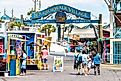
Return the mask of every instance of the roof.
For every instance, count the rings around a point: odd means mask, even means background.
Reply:
[[[97,26],[92,24],[88,24],[90,25],[87,25],[81,28],[82,29],[90,29],[94,27],[97,29]]]
[[[8,16],[9,15],[4,14],[1,18],[3,20],[10,20],[12,18]]]
[[[95,33],[93,29],[81,29],[75,28],[71,31],[72,32],[68,34],[72,35],[73,34],[81,36],[79,37],[81,38],[96,38]],[[66,32],[65,34],[67,34]]]

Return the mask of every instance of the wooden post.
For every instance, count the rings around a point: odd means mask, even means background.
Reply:
[[[64,38],[64,33],[65,25],[64,23],[62,30],[63,31],[62,34],[62,41]]]
[[[57,27],[58,39],[56,40],[60,41],[61,35],[61,26],[58,22],[57,24]]]
[[[99,18],[98,29],[99,30],[98,33],[99,34],[98,39],[101,38],[102,40],[103,36],[103,32],[102,23],[102,14],[99,14]],[[102,42],[103,41],[99,41],[98,44],[98,53],[100,53],[102,58],[102,53],[103,49],[102,51],[103,48],[102,45],[103,47]]]

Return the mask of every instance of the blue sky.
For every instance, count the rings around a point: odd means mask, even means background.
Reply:
[[[91,12],[92,16],[92,19],[96,19],[97,16],[98,18],[98,14],[103,14],[103,22],[105,23],[109,23],[109,12],[107,6],[104,1],[105,0],[41,0],[42,6],[41,5],[41,10],[45,9],[50,6],[57,4],[65,4],[71,6],[80,10],[87,11]],[[21,16],[19,15],[24,14],[24,18],[26,15],[27,11],[29,11],[33,6],[33,1],[31,0],[0,0],[0,16],[4,14],[3,13],[4,8],[6,9],[6,13],[11,16],[11,11],[13,8],[14,12],[14,16],[18,17],[19,19],[20,17]]]

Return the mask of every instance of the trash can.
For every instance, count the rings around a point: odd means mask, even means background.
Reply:
[[[16,76],[16,60],[15,59],[11,59],[10,62],[10,76]]]

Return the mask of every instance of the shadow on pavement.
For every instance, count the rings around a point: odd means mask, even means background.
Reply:
[[[81,76],[85,75],[81,73],[82,74],[73,73],[69,73],[69,75],[83,75]],[[95,75],[92,73],[88,74],[91,75]]]

